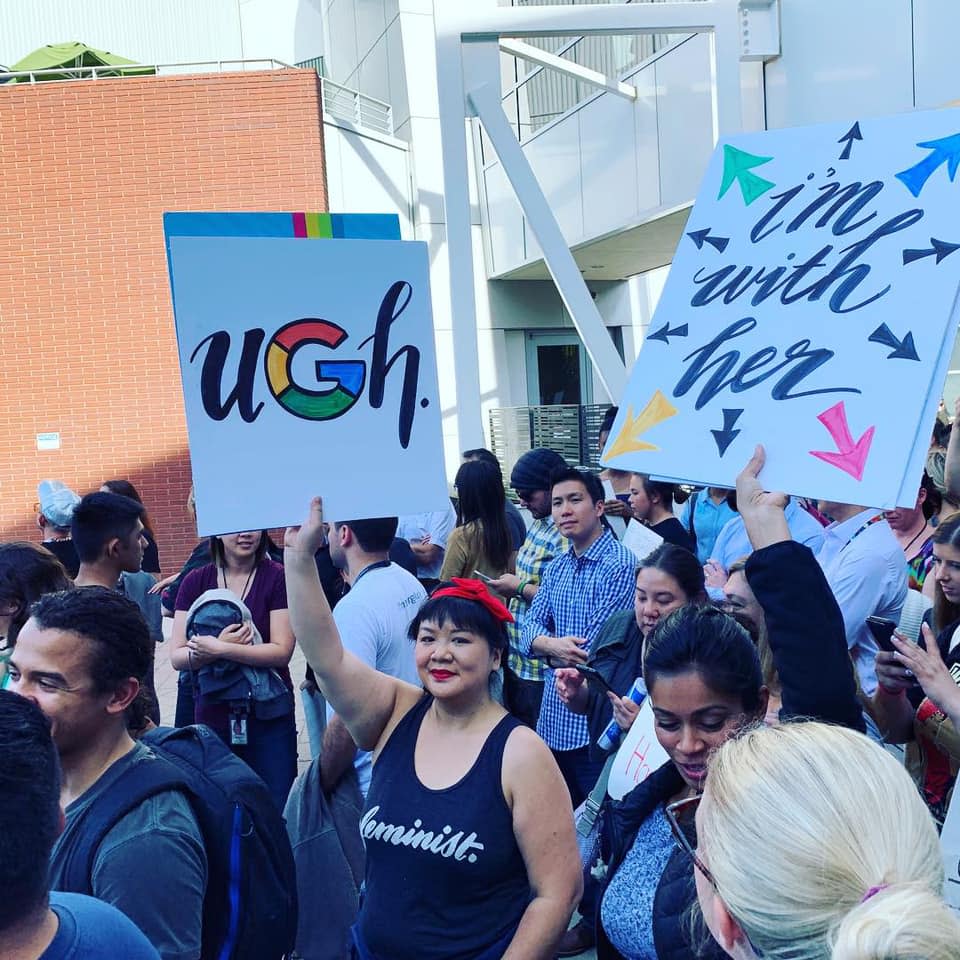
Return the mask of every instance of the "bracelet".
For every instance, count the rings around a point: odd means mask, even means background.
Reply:
[[[528,580],[520,580],[516,592],[516,597],[522,601],[527,602],[523,591],[532,583]]]

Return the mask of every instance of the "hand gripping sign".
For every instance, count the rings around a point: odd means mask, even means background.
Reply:
[[[760,441],[768,452],[763,481],[772,489],[842,502],[880,507],[913,506],[957,325],[957,294],[960,277],[960,189],[960,110],[939,110],[848,123],[762,132],[734,138],[716,149],[680,243],[646,341],[633,370],[602,459],[607,466],[717,486],[733,486],[738,467]]]
[[[283,236],[195,235],[202,229],[215,230],[218,224],[190,214],[200,222],[192,234],[168,214],[168,251],[200,534],[282,526],[298,520],[311,496],[322,491],[327,516],[356,519],[441,509],[447,503],[426,248],[422,243],[337,237],[304,243],[309,234]]]

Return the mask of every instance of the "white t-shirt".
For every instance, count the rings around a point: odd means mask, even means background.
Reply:
[[[383,673],[420,686],[414,659],[414,644],[408,637],[409,625],[426,599],[426,592],[417,579],[395,563],[388,566],[369,568],[334,608],[333,616],[345,648],[365,663]],[[354,762],[361,791],[365,797],[370,781],[372,762],[370,752],[358,751]],[[327,704],[328,721],[335,711]]]

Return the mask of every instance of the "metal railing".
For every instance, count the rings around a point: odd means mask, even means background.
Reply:
[[[90,66],[63,66],[39,70],[10,72],[0,72],[0,84],[11,82],[24,83],[52,82],[140,76],[162,76],[192,73],[252,71],[282,69],[293,69],[292,65],[273,59],[231,59],[161,64],[125,64]]]
[[[307,68],[315,70],[321,78],[326,76],[325,59],[323,55],[296,62],[295,66],[299,68]]]
[[[357,126],[367,128],[388,135],[393,135],[393,126],[392,109],[390,104],[334,82],[323,77],[321,81],[324,113],[332,117],[347,121]]]

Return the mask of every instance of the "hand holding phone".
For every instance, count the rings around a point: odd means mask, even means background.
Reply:
[[[874,616],[869,616],[864,620],[879,648],[889,653],[895,652],[895,648],[891,639],[894,631],[897,625],[894,621],[885,618]]]
[[[473,575],[484,582],[489,583],[493,582],[493,578],[485,574],[478,570],[474,570]]]
[[[573,664],[575,669],[590,681],[598,684],[607,691],[617,697],[620,696],[610,685],[600,672],[594,668],[585,664],[579,663]]]

